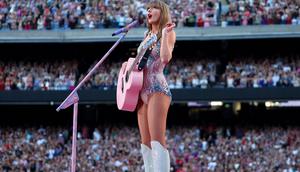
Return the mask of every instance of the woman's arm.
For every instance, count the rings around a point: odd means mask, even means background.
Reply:
[[[176,34],[174,30],[172,29],[176,26],[175,25],[174,23],[168,23],[164,29],[163,27],[162,34],[161,43],[160,54],[161,60],[163,63],[167,63],[171,60],[172,56],[172,54],[174,46],[176,39]]]

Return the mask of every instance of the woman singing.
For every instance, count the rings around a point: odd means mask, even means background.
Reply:
[[[170,21],[171,19],[168,5],[160,0],[156,0],[149,3],[147,10],[148,11],[147,18],[148,30],[145,34],[145,38],[141,45],[147,41],[153,34],[157,34],[157,42],[153,45],[152,50],[145,67],[143,70],[144,76],[143,86],[140,95],[139,102],[137,108],[138,123],[141,136],[141,150],[143,158],[145,170],[147,172],[170,172],[170,159],[168,150],[166,148],[166,142],[165,138],[167,114],[171,101],[171,93],[166,80],[163,74],[164,67],[172,59],[172,53],[176,39],[176,35],[173,29],[176,25]]]

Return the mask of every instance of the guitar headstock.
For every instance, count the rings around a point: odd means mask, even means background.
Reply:
[[[143,48],[144,50],[149,48],[149,47],[155,43],[156,43],[157,39],[157,37],[155,34],[153,35],[148,39],[150,40],[146,40],[148,41],[143,45]]]

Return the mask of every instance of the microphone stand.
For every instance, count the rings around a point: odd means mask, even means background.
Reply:
[[[92,69],[84,78],[75,88],[69,95],[60,105],[56,110],[58,113],[61,109],[65,109],[72,105],[73,105],[73,124],[72,143],[72,147],[71,166],[71,172],[75,172],[76,170],[76,157],[77,133],[77,122],[78,110],[78,106],[79,98],[77,92],[81,87],[90,77],[93,73],[103,62],[111,53],[125,36],[126,36],[128,32],[123,33],[120,37],[110,49]]]

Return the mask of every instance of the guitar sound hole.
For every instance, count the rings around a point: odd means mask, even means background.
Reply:
[[[125,82],[127,83],[129,79],[129,75],[127,70],[125,78]]]
[[[124,93],[124,84],[123,80],[124,81],[122,77],[122,82],[121,89],[122,93]]]

